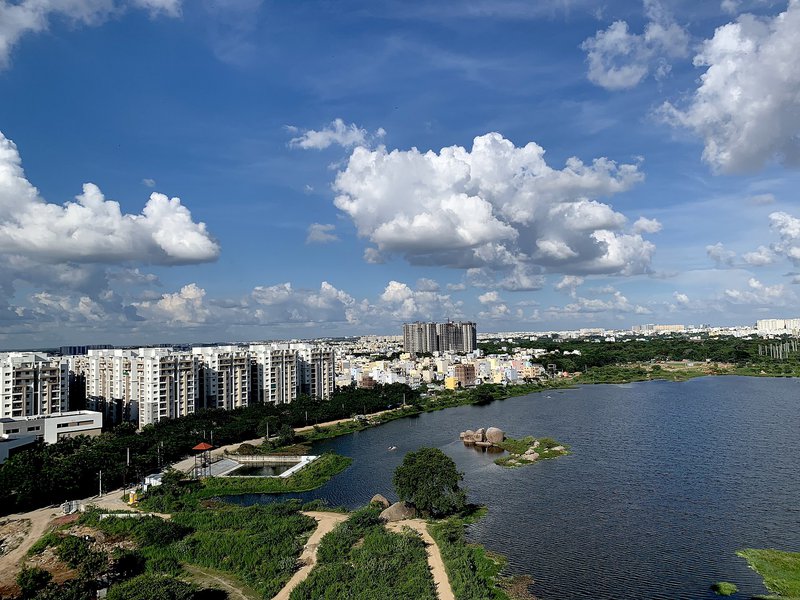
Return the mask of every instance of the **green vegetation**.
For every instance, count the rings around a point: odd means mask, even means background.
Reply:
[[[728,582],[721,581],[713,584],[711,588],[717,595],[724,596],[730,596],[737,592],[738,588],[735,584]]]
[[[423,448],[406,454],[401,465],[396,468],[393,477],[393,484],[400,499],[412,503],[422,514],[437,517],[450,515],[463,510],[466,504],[466,492],[459,487],[459,483],[463,478],[452,459],[437,448]]]
[[[435,600],[436,596],[433,580],[428,569],[426,554],[423,542],[415,533],[398,534],[387,531],[378,518],[379,508],[368,507],[353,513],[348,520],[340,524],[323,538],[318,550],[318,564],[307,579],[291,592],[290,600],[338,600],[342,598],[356,598],[366,600],[394,600],[400,598]]]
[[[151,488],[138,504],[141,508],[156,512],[174,512],[194,507],[202,500],[221,496],[252,493],[279,493],[309,491],[318,487],[347,468],[351,464],[352,459],[331,453],[324,455],[294,474],[286,478],[260,478],[212,477],[199,481],[168,481],[165,477],[161,486]]]
[[[152,574],[144,574],[112,587],[106,596],[107,600],[198,600],[201,596],[197,587],[172,577]],[[224,594],[218,597],[224,598]],[[209,597],[205,595],[201,597]]]
[[[736,552],[738,556],[747,560],[749,566],[761,576],[767,589],[776,595],[768,598],[778,598],[784,600],[800,600],[800,553],[794,552],[788,552],[771,549],[745,549]]]
[[[488,554],[481,546],[468,544],[465,539],[464,528],[468,521],[464,519],[454,517],[445,521],[429,524],[427,528],[439,546],[451,586],[457,600],[511,600],[510,596],[501,587],[505,581],[499,575],[505,564],[505,560],[498,556]]]
[[[730,336],[695,336],[693,340],[687,336],[653,336],[645,340],[629,339],[624,341],[606,342],[599,339],[591,340],[572,340],[548,339],[480,342],[479,347],[487,353],[511,352],[515,348],[540,348],[552,353],[542,358],[543,363],[555,365],[558,370],[573,372],[611,365],[624,365],[636,363],[671,362],[690,361],[696,363],[719,363],[733,365],[737,368],[751,368],[751,374],[783,375],[788,374],[800,375],[800,353],[793,353],[786,361],[778,361],[759,355],[758,346],[767,343],[776,343],[776,340],[746,339]],[[576,349],[581,354],[572,354]]]
[[[219,446],[265,436],[269,432],[282,438],[277,443],[287,442],[292,428],[370,413],[401,405],[405,401],[413,406],[421,393],[401,384],[391,384],[368,390],[349,388],[338,390],[329,401],[302,396],[290,404],[258,404],[235,410],[204,410],[181,418],[165,420],[137,431],[133,424],[124,424],[93,438],[85,437],[63,438],[54,444],[40,444],[15,454],[0,466],[0,515],[25,511],[70,499],[83,498],[98,493],[98,465],[102,465],[104,487],[108,490],[141,480],[143,476],[185,457],[198,442],[210,438],[212,430],[214,443]],[[127,451],[130,450],[131,464],[127,464]]]
[[[16,578],[16,582],[20,589],[22,599],[26,600],[34,597],[48,586],[52,580],[52,575],[46,570],[36,567],[23,567]]]
[[[544,460],[568,454],[568,446],[560,444],[554,439],[546,437],[538,439],[530,436],[521,439],[509,438],[497,445],[509,453],[493,461],[498,465],[508,467],[518,467],[527,464],[531,464],[537,460]],[[533,456],[525,453],[532,449],[538,456]]]

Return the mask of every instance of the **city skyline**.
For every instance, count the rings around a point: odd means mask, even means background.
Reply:
[[[795,318],[800,278],[800,211],[797,204],[800,70],[794,58],[800,49],[800,1],[607,3],[567,2],[338,3],[280,7],[255,0],[189,3],[178,0],[89,0],[65,3],[0,0],[0,348],[25,348],[98,343],[129,345],[219,340],[298,339],[400,333],[404,321],[477,321],[480,331],[542,331],[597,327],[624,329],[643,323],[750,324],[761,318]]]

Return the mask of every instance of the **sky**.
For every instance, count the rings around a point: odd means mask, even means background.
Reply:
[[[800,34],[800,0],[645,1],[533,0],[272,2],[255,0],[0,0],[0,349],[76,344],[139,344],[234,341],[400,333],[402,322],[417,320],[474,320],[480,331],[542,331],[592,327],[625,328],[642,323],[729,325],[800,316]]]

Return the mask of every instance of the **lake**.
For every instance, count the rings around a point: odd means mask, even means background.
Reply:
[[[394,498],[390,477],[405,453],[423,446],[436,446],[453,458],[462,472],[470,501],[489,505],[489,515],[469,528],[469,539],[509,557],[509,574],[530,574],[535,580],[531,590],[541,600],[562,600],[587,598],[690,600],[718,598],[708,588],[719,579],[735,582],[741,591],[732,598],[746,598],[765,591],[758,576],[734,552],[745,547],[800,550],[800,379],[708,377],[678,383],[661,381],[619,385],[595,385],[528,395],[481,406],[467,406],[429,413],[315,444],[314,453],[330,450],[354,458],[352,467],[315,491],[282,497],[323,498],[332,504],[353,508],[367,503],[376,492]],[[518,469],[506,469],[493,464],[496,454],[480,453],[457,440],[460,430],[498,426],[513,437],[548,436],[570,445],[573,454]],[[256,495],[235,498],[238,503],[248,504],[272,500]]]

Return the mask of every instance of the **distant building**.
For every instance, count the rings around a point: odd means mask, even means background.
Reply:
[[[440,351],[463,352],[473,352],[477,346],[477,339],[476,326],[474,322],[448,322],[442,323],[427,323],[419,322],[403,324],[403,351],[414,354]]]
[[[457,382],[457,385],[462,388],[474,386],[476,379],[476,369],[474,364],[466,364],[463,363],[454,365],[454,376]]]
[[[781,335],[785,334],[796,335],[800,332],[800,318],[793,318],[791,319],[765,319],[756,321],[756,328],[759,334],[764,335]]]
[[[326,400],[330,398],[335,388],[335,356],[332,348],[310,344],[290,344],[291,348],[297,351],[297,377],[299,393]]]

